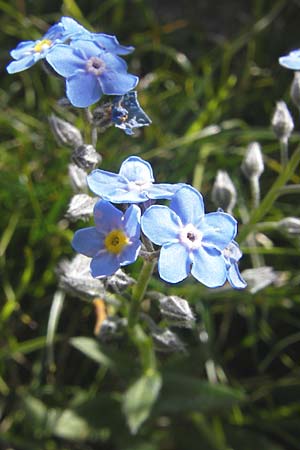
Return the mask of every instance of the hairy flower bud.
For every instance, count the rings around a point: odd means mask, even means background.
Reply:
[[[108,342],[118,338],[122,337],[124,331],[127,326],[127,320],[126,318],[114,317],[106,317],[101,324],[101,326],[97,334],[98,339],[104,342]]]
[[[216,178],[212,190],[212,200],[216,206],[221,208],[225,211],[231,213],[236,203],[237,198],[237,194],[236,189],[231,179],[226,171],[218,170]]]
[[[98,153],[92,145],[88,145],[84,144],[76,148],[72,154],[72,160],[76,165],[85,170],[91,170],[101,163],[102,159],[101,155]]]
[[[262,153],[260,144],[257,142],[253,142],[248,145],[241,167],[243,172],[248,179],[255,177],[260,177],[264,170],[264,165]]]
[[[53,114],[50,116],[49,121],[53,134],[57,141],[61,145],[65,145],[71,147],[76,147],[82,145],[83,141],[81,133],[78,128],[66,121],[61,119]]]
[[[300,109],[300,73],[299,71],[295,71],[297,72],[294,72],[294,78],[292,84],[291,83],[290,94],[291,98],[295,106],[299,109]]]
[[[268,266],[264,266],[256,268],[243,270],[242,274],[243,278],[247,281],[247,289],[253,294],[263,289],[273,283],[278,279],[278,274],[274,271],[273,267]]]
[[[165,318],[170,322],[170,325],[188,328],[191,328],[195,322],[195,318],[193,313],[187,301],[175,295],[159,298],[159,308],[162,315]]]
[[[299,235],[300,233],[300,219],[296,217],[288,217],[283,219],[278,222],[278,227],[279,229],[292,235]]]
[[[294,122],[285,102],[284,101],[280,101],[276,103],[276,107],[271,121],[273,130],[276,136],[279,140],[283,142],[287,142],[294,128]]]
[[[105,289],[103,281],[92,277],[90,273],[90,258],[79,254],[74,257],[71,261],[67,260],[64,260],[60,262],[57,268],[57,273],[59,281],[59,285],[63,290],[84,300],[89,300],[98,297],[103,297],[105,294]]]
[[[75,164],[69,164],[68,169],[70,180],[72,186],[75,191],[86,191],[87,189],[87,174],[83,169],[79,167]]]
[[[122,269],[118,269],[114,274],[106,278],[105,285],[106,287],[111,289],[112,290],[117,293],[119,293],[136,282],[136,280],[125,273]]]
[[[86,194],[75,194],[72,198],[69,204],[66,214],[66,218],[74,222],[78,220],[88,220],[92,217],[95,204],[97,200],[97,197],[92,197]]]

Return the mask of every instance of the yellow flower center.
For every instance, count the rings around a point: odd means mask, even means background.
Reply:
[[[110,232],[106,237],[104,242],[106,250],[111,253],[117,254],[121,253],[121,252],[125,246],[129,243],[129,240],[124,231],[119,229],[115,229]]]
[[[44,39],[40,41],[34,46],[34,52],[35,52],[39,53],[45,49],[50,47],[52,43],[52,41],[48,39]]]

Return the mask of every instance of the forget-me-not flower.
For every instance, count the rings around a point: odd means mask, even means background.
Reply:
[[[170,203],[170,207],[159,205],[154,205],[147,209],[141,219],[142,232],[154,243],[161,246],[160,254],[158,262],[158,269],[160,277],[167,282],[176,283],[186,278],[191,273],[198,281],[211,288],[222,286],[227,278],[227,265],[222,252],[233,240],[237,231],[237,221],[230,215],[221,211],[205,214],[202,195],[191,186],[186,185],[177,191]]]
[[[129,156],[122,164],[118,174],[99,169],[92,171],[87,177],[87,182],[90,189],[97,195],[106,200],[116,203],[141,203],[149,200],[162,199],[170,199],[174,194],[183,184],[155,184],[151,164],[137,156]]]
[[[124,214],[110,203],[104,200],[99,200],[94,207],[94,214],[95,226],[81,229],[76,231],[72,243],[73,248],[78,252],[92,258],[90,266],[92,277],[109,276],[116,272],[120,266],[124,266],[133,263],[137,258],[141,247],[140,234],[140,208],[136,205],[131,205]]]
[[[289,69],[296,70],[300,70],[300,50],[296,50],[292,51],[287,55],[280,57],[279,60],[280,65]]]
[[[115,126],[123,130],[127,135],[131,135],[134,133],[132,129],[150,125],[151,124],[151,120],[143,110],[138,102],[137,95],[136,91],[132,91],[127,93],[123,96],[117,96],[113,99],[112,114],[112,121]]]
[[[7,70],[10,74],[22,71],[27,69],[34,65],[38,61],[45,58],[50,49],[58,43],[61,43],[65,38],[65,30],[62,24],[60,22],[50,27],[46,34],[38,40],[34,41],[32,40],[21,42],[18,45],[10,54],[15,61],[8,63]]]
[[[66,78],[66,94],[71,103],[77,107],[86,107],[98,101],[103,94],[112,95],[122,95],[135,87],[138,82],[138,77],[127,73],[127,65],[125,61],[116,55],[102,49],[99,45],[92,41],[88,40],[78,39],[70,43],[70,45],[60,44],[55,45],[49,52],[46,57],[47,61],[58,74]]]
[[[238,245],[235,241],[231,241],[227,247],[223,249],[223,255],[225,259],[227,270],[227,278],[232,287],[239,289],[244,289],[247,285],[246,281],[242,277],[239,270],[238,265],[238,261],[242,258],[242,253]]]

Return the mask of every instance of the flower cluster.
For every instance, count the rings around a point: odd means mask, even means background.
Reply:
[[[242,254],[235,240],[237,230],[237,221],[229,214],[221,211],[205,214],[202,195],[191,186],[184,184],[155,184],[151,165],[137,156],[131,156],[124,161],[118,174],[98,169],[91,172],[87,178],[88,186],[101,200],[95,205],[94,214],[96,226],[77,231],[73,240],[74,250],[92,258],[91,269],[93,276],[97,277],[113,273],[118,267],[135,262],[141,247],[139,229],[141,225],[142,235],[156,245],[161,246],[158,262],[158,271],[161,278],[165,281],[172,283],[180,282],[191,274],[199,281],[209,287],[222,286],[227,280],[235,288],[243,288],[247,285],[240,275],[237,263]],[[126,205],[131,204],[124,215],[109,202]],[[150,204],[157,199],[171,200],[169,206]],[[143,211],[142,218],[136,211]]]
[[[65,78],[66,84],[66,95],[73,106],[80,107],[87,107],[97,102],[103,95],[122,96],[135,88],[138,82],[138,77],[127,72],[127,63],[118,55],[125,55],[133,51],[133,47],[120,45],[116,37],[101,33],[93,33],[87,30],[73,19],[68,17],[62,17],[60,21],[51,27],[43,37],[36,41],[29,41],[21,42],[15,49],[11,51],[11,55],[14,60],[7,67],[8,73],[15,73],[28,69],[38,61],[44,59],[56,73]]]

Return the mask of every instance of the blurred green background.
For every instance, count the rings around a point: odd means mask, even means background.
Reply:
[[[246,146],[253,140],[261,143],[265,159],[265,171],[261,179],[262,197],[266,195],[280,171],[279,145],[269,127],[276,100],[285,99],[294,117],[295,129],[291,142],[291,154],[299,141],[299,112],[290,100],[289,91],[293,73],[279,66],[278,57],[300,46],[300,2],[296,0],[159,1],[155,0],[70,0],[60,1],[0,0],[1,49],[0,58],[1,81],[0,88],[0,272],[0,448],[22,450],[90,450],[94,449],[117,450],[295,450],[300,448],[300,292],[299,239],[273,230],[264,235],[259,249],[265,265],[274,267],[276,281],[260,291],[209,290],[190,280],[171,287],[156,280],[150,286],[165,293],[177,293],[188,299],[198,319],[194,330],[179,330],[178,334],[186,344],[186,352],[157,353],[157,371],[162,374],[162,391],[152,406],[151,386],[143,385],[130,413],[124,406],[126,393],[143,371],[143,345],[140,352],[124,339],[101,347],[99,364],[70,344],[70,338],[77,336],[93,337],[95,318],[93,305],[67,296],[60,316],[54,346],[54,361],[50,358],[46,338],[49,314],[57,288],[55,269],[60,259],[74,255],[70,245],[74,231],[82,224],[70,224],[64,217],[72,191],[67,172],[70,150],[58,146],[50,132],[48,117],[53,112],[84,128],[83,114],[74,110],[65,111],[56,101],[65,94],[63,82],[45,73],[39,64],[19,74],[8,75],[5,68],[10,60],[9,52],[21,41],[37,39],[63,15],[71,16],[90,30],[116,35],[123,45],[135,45],[136,51],[126,58],[131,72],[140,76],[139,101],[154,123],[131,138],[112,127],[99,137],[97,149],[103,156],[102,168],[115,172],[127,156],[135,154],[151,161],[158,182],[190,182],[203,193],[208,211],[215,210],[210,193],[218,169],[227,170],[238,189],[238,205],[234,212],[240,223],[251,210],[249,187],[240,169]],[[299,216],[300,208],[297,195],[284,195],[273,202],[263,221],[276,221],[288,216]],[[251,250],[242,242],[244,253],[240,270],[252,268]],[[135,434],[130,432],[130,425],[140,414],[146,418]],[[214,384],[209,376],[210,363],[218,375]],[[299,171],[289,181],[299,183]],[[204,332],[207,339],[198,338]]]

